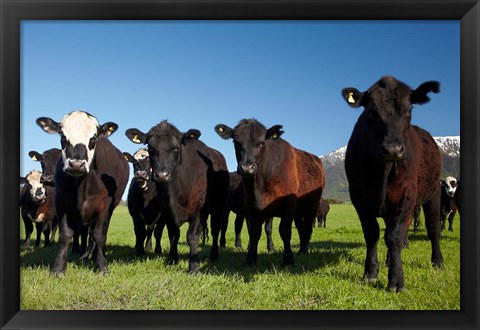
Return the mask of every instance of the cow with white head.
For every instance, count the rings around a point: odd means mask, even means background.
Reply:
[[[80,232],[82,239],[81,253],[86,251],[86,239],[89,225],[92,229],[93,239],[96,246],[96,266],[99,271],[107,272],[107,263],[104,252],[109,222],[114,209],[120,201],[128,181],[129,169],[128,163],[121,152],[107,138],[118,129],[118,125],[110,122],[100,125],[95,117],[84,111],[74,111],[64,116],[59,123],[48,117],[37,118],[36,122],[47,133],[59,133],[61,141],[62,156],[57,165],[55,173],[56,195],[56,209],[58,218],[60,222],[60,249],[52,270],[54,274],[62,273],[66,271],[67,251],[68,245],[72,236]]]
[[[33,231],[33,223],[36,218],[36,214],[39,206],[46,201],[46,191],[44,185],[40,181],[42,174],[39,170],[32,170],[24,177],[20,177],[20,184],[24,184],[20,194],[20,206],[25,229],[26,237],[22,246],[22,248],[28,248],[30,245],[30,238]],[[39,245],[40,241],[39,239],[37,245]]]

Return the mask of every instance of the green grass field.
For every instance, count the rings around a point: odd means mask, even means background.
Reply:
[[[202,258],[201,271],[193,275],[187,273],[189,248],[185,241],[186,225],[182,226],[182,234],[179,244],[180,263],[174,266],[166,266],[166,253],[168,249],[168,239],[166,229],[162,239],[163,254],[159,256],[152,253],[142,257],[135,257],[133,224],[126,207],[118,207],[113,215],[107,239],[107,257],[109,264],[109,276],[94,273],[94,261],[90,260],[81,265],[77,255],[69,255],[66,276],[57,278],[50,275],[50,268],[55,258],[58,247],[56,242],[50,247],[33,248],[21,252],[20,264],[21,310],[305,310],[460,310],[460,222],[458,216],[454,219],[454,232],[442,231],[441,247],[445,262],[445,270],[435,269],[430,264],[431,246],[426,234],[423,216],[421,230],[416,234],[409,232],[410,248],[403,250],[402,257],[405,276],[405,291],[397,294],[386,291],[388,269],[384,266],[386,248],[383,238],[384,220],[378,220],[382,229],[378,247],[380,264],[379,281],[365,284],[362,280],[364,259],[366,250],[360,223],[352,205],[332,205],[327,220],[327,228],[314,228],[308,255],[296,255],[295,266],[286,268],[282,263],[283,245],[278,232],[279,219],[275,219],[273,237],[276,249],[275,253],[267,253],[264,231],[259,246],[258,264],[256,268],[245,268],[244,263],[248,234],[244,225],[242,236],[244,251],[234,249],[233,213],[231,215],[227,238],[227,248],[220,251],[219,262],[213,263],[207,259],[210,249],[209,241],[199,252]],[[292,248],[297,252],[299,243],[297,231],[292,229]],[[21,242],[24,237],[23,224],[21,220]]]

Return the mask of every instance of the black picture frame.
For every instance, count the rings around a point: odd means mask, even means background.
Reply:
[[[1,48],[0,175],[0,325],[2,329],[91,329],[95,328],[126,329],[194,329],[198,328],[239,329],[243,328],[254,329],[348,328],[415,329],[427,328],[450,329],[475,329],[479,328],[478,307],[479,290],[478,281],[479,244],[478,207],[479,169],[480,95],[479,81],[480,43],[480,5],[478,0],[394,0],[388,1],[356,0],[217,0],[122,0],[81,0],[0,0],[1,22]],[[20,20],[44,20],[66,20],[207,19],[347,19],[351,20],[372,19],[432,20],[443,19],[460,20],[461,46],[461,127],[462,218],[461,237],[461,311],[267,311],[31,311],[20,311],[19,248],[18,244],[19,230],[18,182],[20,157],[19,151],[20,119]]]

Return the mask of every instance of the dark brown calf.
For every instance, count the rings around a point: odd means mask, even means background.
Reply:
[[[324,169],[321,161],[317,156],[295,148],[280,137],[283,132],[280,125],[276,125],[268,129],[255,119],[243,119],[234,129],[222,124],[215,126],[216,132],[224,139],[233,139],[238,166],[237,172],[242,175],[247,198],[247,209],[249,224],[250,243],[246,260],[247,265],[256,265],[258,243],[261,233],[261,227],[265,220],[272,217],[281,217],[279,232],[284,244],[283,262],[287,265],[294,264],[294,259],[290,244],[292,224],[294,219],[300,238],[300,252],[307,252],[308,246],[312,231],[313,222],[325,184],[325,178]]]
[[[388,274],[388,289],[401,291],[404,287],[404,277],[401,259],[401,251],[405,243],[409,223],[416,205],[423,206],[428,235],[432,245],[432,255],[431,260],[434,266],[443,265],[443,258],[440,249],[440,190],[439,181],[441,166],[441,158],[439,148],[429,133],[419,127],[410,125],[413,104],[422,104],[429,101],[428,92],[439,92],[439,82],[426,82],[414,90],[392,77],[384,77],[363,93],[354,88],[346,88],[342,90],[342,95],[349,105],[355,108],[363,106],[364,110],[357,121],[348,144],[345,159],[345,168],[349,186],[350,196],[361,222],[367,247],[364,275],[368,280],[376,279],[378,274],[377,245],[380,233],[376,217],[382,217],[386,223],[385,242],[388,248],[387,256]]]

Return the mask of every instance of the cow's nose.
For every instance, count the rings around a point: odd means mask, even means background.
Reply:
[[[405,150],[405,146],[402,144],[388,144],[384,146],[386,159],[389,160],[395,161],[396,160],[400,160],[404,158]]]
[[[141,179],[146,180],[147,176],[146,172],[144,171],[136,171],[135,175],[137,179]]]
[[[42,196],[43,194],[43,193],[42,189],[38,188],[37,190],[36,188],[35,195],[37,197]]]
[[[42,175],[40,181],[42,183],[48,183],[53,182],[53,175]]]
[[[158,171],[154,172],[154,180],[158,182],[169,182],[171,179],[171,173],[168,171]]]
[[[82,160],[70,160],[69,163],[69,167],[70,167],[75,170],[80,170],[85,167],[85,162]]]
[[[254,163],[242,163],[241,165],[240,163],[238,168],[241,175],[247,175],[247,176],[251,175],[255,175],[257,171],[257,165]]]

